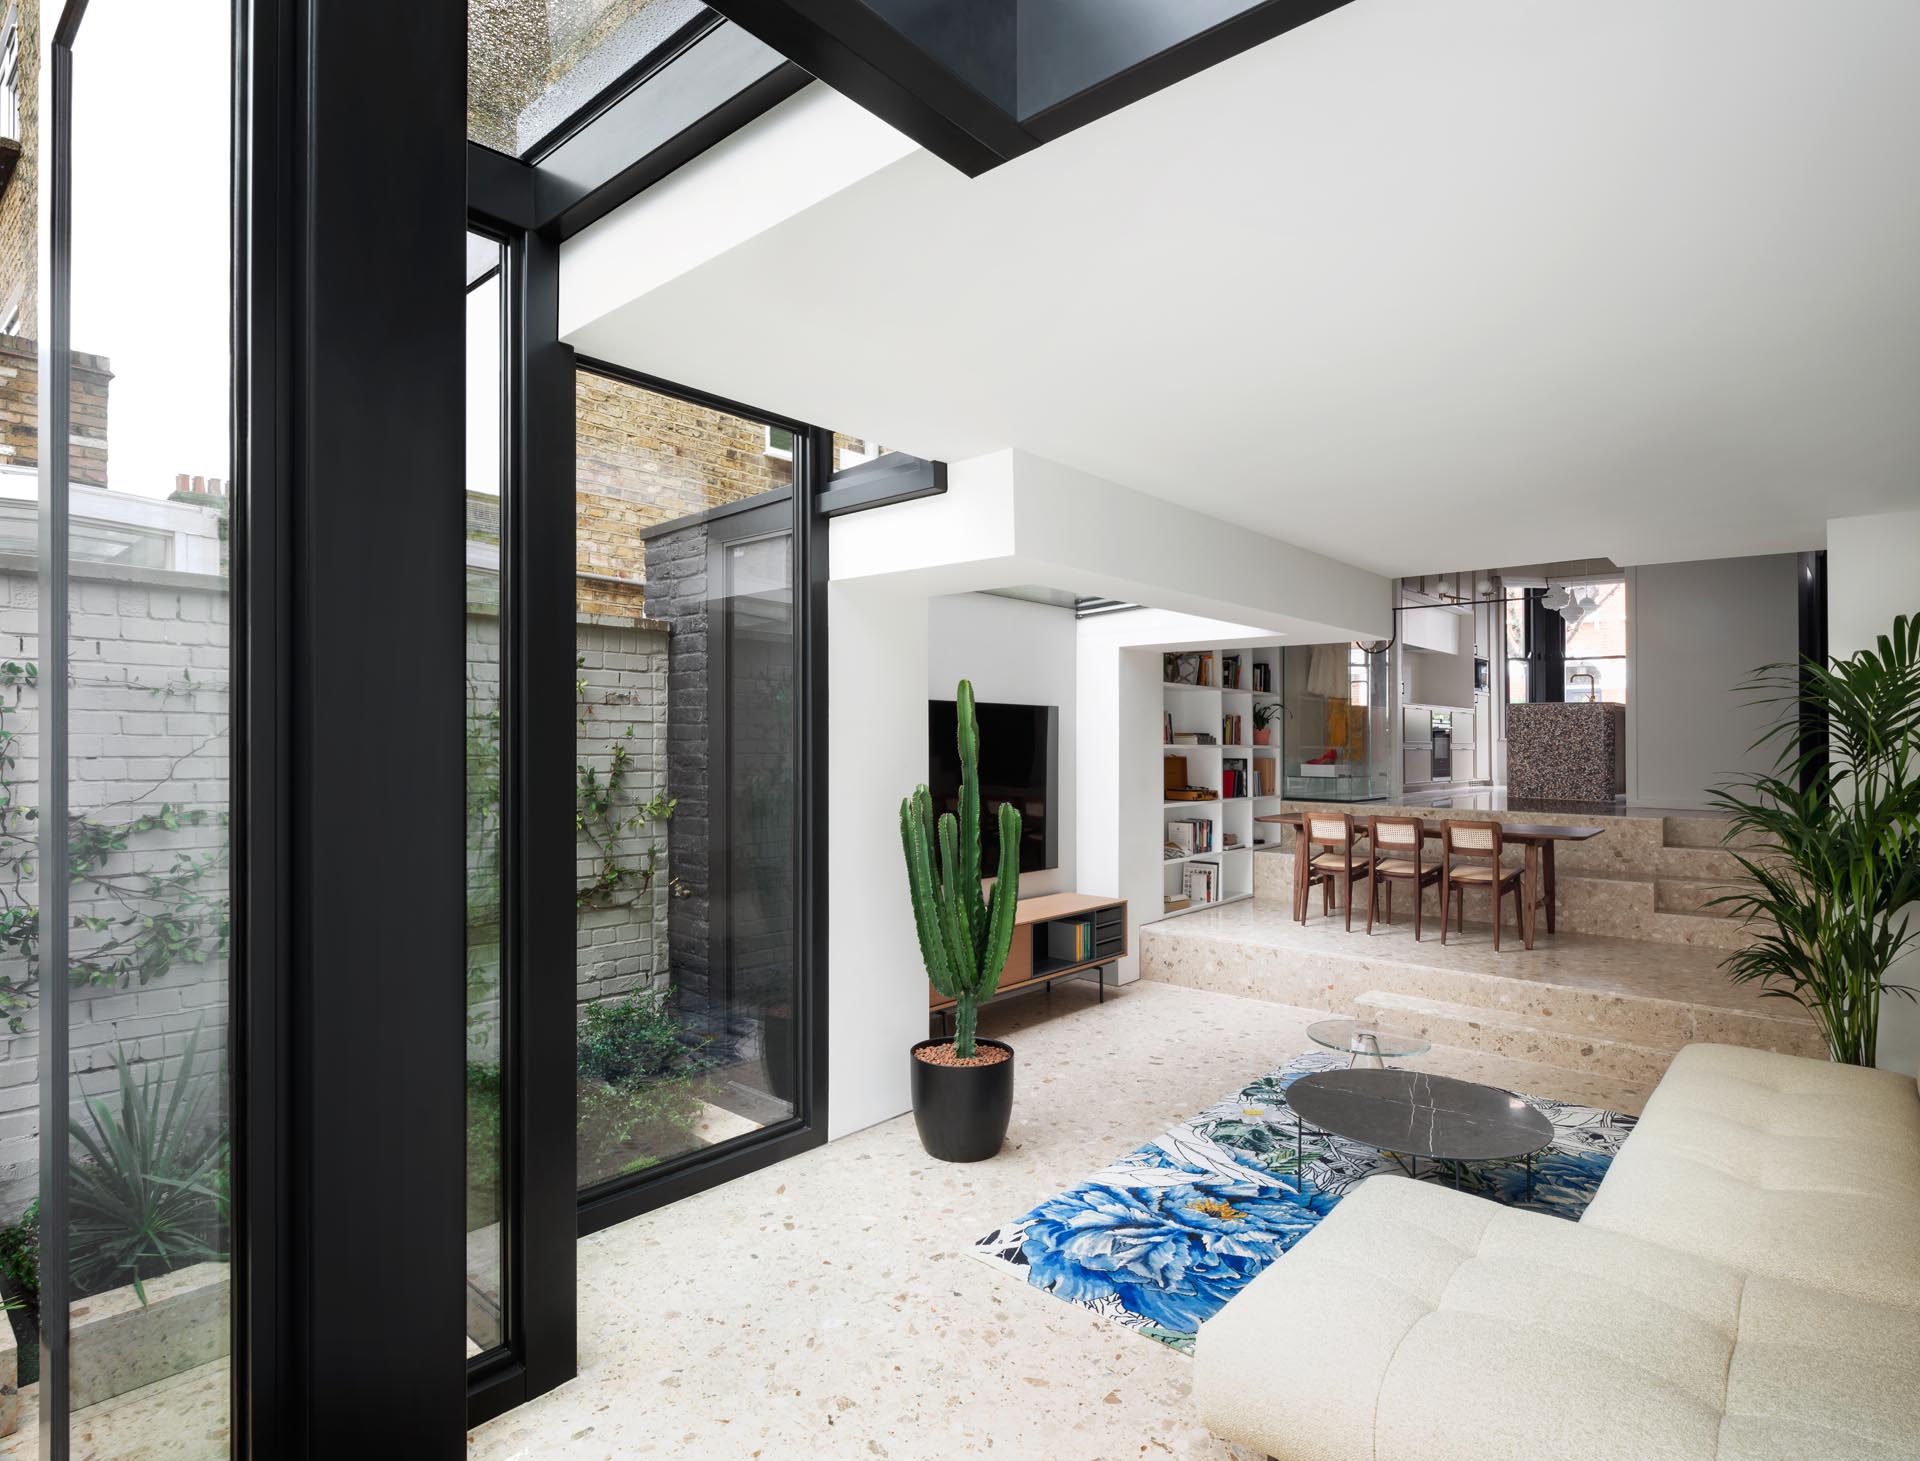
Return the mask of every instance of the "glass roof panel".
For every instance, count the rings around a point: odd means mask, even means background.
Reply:
[[[700,0],[468,0],[468,135],[471,140],[515,156],[523,156],[684,27],[708,12]]]

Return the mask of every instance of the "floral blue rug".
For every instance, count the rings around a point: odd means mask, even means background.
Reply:
[[[1404,1171],[1394,1159],[1370,1147],[1310,1130],[1304,1136],[1305,1196],[1296,1171],[1296,1126],[1284,1093],[1298,1076],[1346,1064],[1339,1054],[1311,1053],[1299,1057],[976,1242],[974,1254],[1030,1284],[1188,1354],[1199,1326],[1316,1225],[1358,1182],[1378,1173]],[[1636,1118],[1528,1095],[1554,1123],[1552,1148],[1533,1157],[1534,1196],[1526,1198],[1526,1167],[1520,1162],[1479,1164],[1463,1169],[1461,1187],[1505,1204],[1576,1220],[1586,1207]],[[1426,1164],[1419,1179],[1453,1182],[1452,1170]]]

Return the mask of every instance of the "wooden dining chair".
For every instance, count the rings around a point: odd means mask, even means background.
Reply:
[[[1421,938],[1424,888],[1440,882],[1444,870],[1440,863],[1428,864],[1423,861],[1424,823],[1419,817],[1370,816],[1367,828],[1370,851],[1368,866],[1367,933],[1373,930],[1377,889],[1385,884],[1385,922],[1390,923],[1394,882],[1411,882],[1414,887],[1414,931],[1417,942]],[[1447,912],[1442,904],[1443,923]]]
[[[1457,926],[1464,931],[1464,897],[1467,887],[1486,887],[1491,890],[1495,951],[1500,949],[1501,899],[1509,892],[1513,893],[1517,926],[1528,949],[1533,947],[1532,929],[1525,904],[1525,867],[1504,868],[1501,862],[1503,847],[1500,823],[1448,819],[1442,821],[1442,944],[1445,940],[1449,898],[1457,899]]]
[[[1296,920],[1304,924],[1309,891],[1315,880],[1324,883],[1329,899],[1336,884],[1342,886],[1347,930],[1351,932],[1354,883],[1366,876],[1366,863],[1356,844],[1365,832],[1357,832],[1351,814],[1309,813],[1303,818],[1302,839],[1305,843],[1304,853],[1296,843],[1296,855],[1306,857],[1304,875],[1297,883]]]

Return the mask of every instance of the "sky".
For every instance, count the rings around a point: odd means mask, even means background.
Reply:
[[[232,6],[229,0],[91,0],[74,49],[73,347],[110,358],[108,481],[115,490],[161,498],[171,491],[176,472],[229,479],[230,139]],[[58,11],[54,0],[42,0],[43,12]]]

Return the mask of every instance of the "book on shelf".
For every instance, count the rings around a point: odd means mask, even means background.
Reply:
[[[1172,735],[1171,744],[1209,746],[1219,744],[1211,733],[1192,731],[1174,731]]]
[[[1213,851],[1214,823],[1209,819],[1197,818],[1168,820],[1165,825],[1165,842],[1168,847],[1178,848],[1177,855],[1182,856]]]
[[[1262,663],[1255,663],[1251,668],[1251,690],[1256,693],[1271,693],[1272,689],[1271,676],[1272,666]]]
[[[1241,688],[1241,656],[1237,654],[1227,654],[1222,657],[1221,683],[1223,688],[1236,690]]]
[[[1224,798],[1232,799],[1243,798],[1250,794],[1247,768],[1245,760],[1229,759],[1223,762],[1221,791]]]
[[[1163,743],[1169,745],[1174,744],[1174,737],[1173,718],[1171,712],[1164,712],[1163,717]]]
[[[1220,870],[1216,864],[1200,862],[1189,862],[1183,872],[1183,890],[1191,902],[1209,904],[1218,900],[1218,882]]]
[[[1093,942],[1093,926],[1090,920],[1055,920],[1046,924],[1048,958],[1056,962],[1071,963],[1083,962],[1091,957]]]
[[[1253,765],[1255,794],[1261,796],[1271,796],[1275,794],[1275,759],[1271,757],[1254,758]]]
[[[1222,744],[1237,746],[1245,743],[1243,717],[1238,714],[1230,714],[1223,717]]]
[[[1165,895],[1163,899],[1163,913],[1171,913],[1183,910],[1190,906],[1190,899],[1183,895]]]

